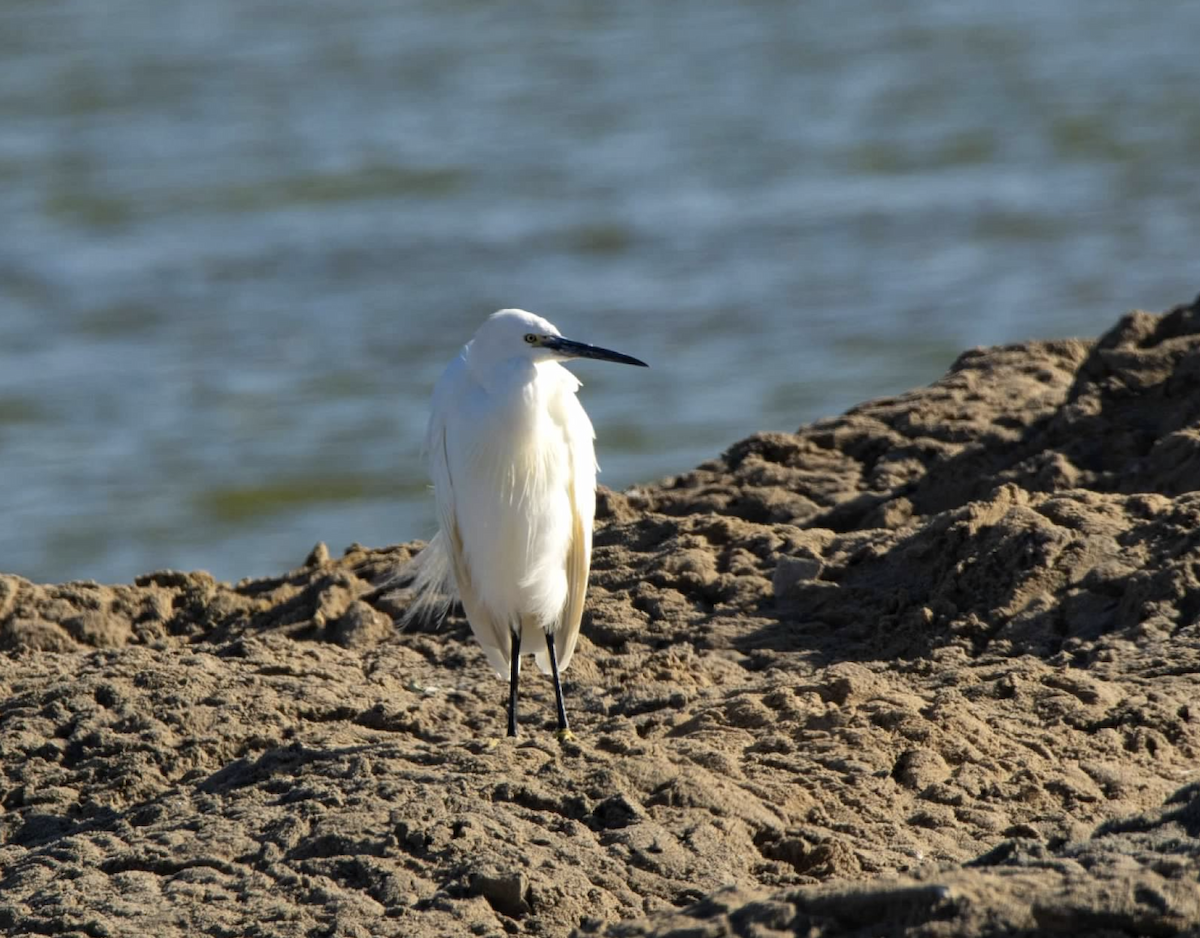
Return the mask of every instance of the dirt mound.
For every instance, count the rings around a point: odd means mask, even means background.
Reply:
[[[756,435],[690,473],[626,494],[601,492],[590,602],[566,689],[578,742],[556,743],[549,683],[534,678],[523,688],[521,740],[502,739],[504,693],[459,617],[437,630],[398,632],[393,624],[408,600],[390,576],[420,545],[329,555],[322,547],[286,576],[224,585],[201,573],[154,572],[127,586],[39,585],[0,575],[0,927],[11,933],[114,935],[569,935],[958,934],[1071,931],[1164,934],[1200,924],[1200,716],[1200,305],[1128,315],[1099,341],[1042,342],[966,352],[937,384],[786,434]]]

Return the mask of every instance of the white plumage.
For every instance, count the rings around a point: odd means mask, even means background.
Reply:
[[[532,313],[509,309],[492,314],[447,368],[435,387],[426,441],[437,502],[440,530],[416,561],[416,597],[408,618],[446,611],[452,589],[461,601],[474,634],[498,674],[510,672],[509,733],[515,734],[515,700],[519,663],[511,658],[515,636],[521,654],[534,654],[540,669],[554,678],[561,732],[567,730],[557,673],[569,666],[578,637],[590,565],[596,474],[593,426],[576,395],[581,382],[559,362],[580,356],[643,366],[637,359],[563,338],[555,326]]]

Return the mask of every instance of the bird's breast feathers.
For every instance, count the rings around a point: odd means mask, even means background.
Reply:
[[[438,494],[451,499],[467,568],[477,590],[496,614],[527,613],[547,623],[557,620],[571,588],[567,572],[573,548],[587,550],[587,546],[574,544],[584,529],[590,536],[594,507],[595,468],[592,425],[575,395],[576,381],[539,380],[490,393],[476,386],[462,408],[452,408],[443,426],[447,477],[439,483],[452,491]]]

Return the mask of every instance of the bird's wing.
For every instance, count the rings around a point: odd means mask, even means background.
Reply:
[[[431,423],[428,441],[431,471],[435,484],[435,493],[441,531],[445,539],[445,547],[453,567],[458,593],[474,635],[499,676],[506,677],[508,673],[511,642],[511,631],[502,623],[495,620],[480,600],[473,586],[469,566],[463,547],[455,506],[454,478],[451,470],[445,421]]]
[[[560,670],[565,670],[572,658],[578,639],[589,575],[595,505],[596,467],[593,442],[594,432],[590,420],[575,396],[571,394],[568,401],[567,439],[571,454],[572,478],[569,492],[572,512],[572,537],[566,560],[567,596],[561,623],[555,634],[556,652]]]

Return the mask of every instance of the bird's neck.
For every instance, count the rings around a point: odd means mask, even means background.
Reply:
[[[468,359],[468,367],[473,377],[488,394],[501,396],[524,392],[532,385],[556,386],[565,372],[556,362],[548,361],[536,363],[525,357],[514,357],[500,361],[476,362]]]
[[[490,394],[502,394],[514,390],[535,380],[537,375],[535,367],[528,359],[516,358],[501,360],[481,361],[475,357],[470,357],[467,363],[472,376],[479,385]]]

